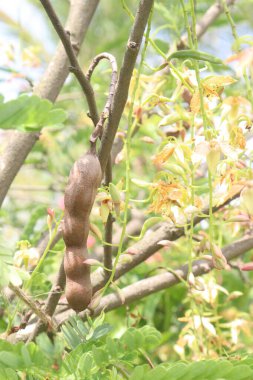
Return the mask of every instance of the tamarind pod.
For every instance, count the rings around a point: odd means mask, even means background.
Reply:
[[[65,244],[68,247],[85,247],[88,236],[89,230],[89,221],[87,217],[87,213],[86,215],[87,221],[85,218],[75,217],[77,218],[70,217],[70,216],[65,210],[64,223],[64,234],[63,236]]]
[[[84,261],[87,257],[87,252],[86,248],[77,248],[73,247],[69,249],[71,250],[66,250],[64,258],[64,268],[66,276],[66,285],[65,294],[68,302],[72,309],[78,312],[83,310],[87,307],[91,300],[92,294],[92,290],[90,276],[90,270],[89,266],[84,264]]]
[[[95,198],[98,186],[99,186],[102,178],[102,173],[100,164],[97,155],[93,154],[92,152],[88,152],[78,160],[75,163],[71,171],[68,184],[66,188],[65,193],[64,200],[65,208],[71,216],[84,215],[85,212],[89,214],[93,205]]]
[[[83,310],[87,307],[91,300],[92,294],[92,290],[90,276],[90,268],[83,263],[87,257],[87,250],[86,246],[89,230],[89,217],[96,195],[97,190],[102,178],[102,173],[99,161],[95,151],[90,151],[76,161],[70,173],[68,184],[65,191],[64,201],[65,205],[65,211],[63,233],[63,238],[65,242],[66,248],[64,259],[64,268],[66,276],[66,297],[71,308],[78,312]]]
[[[84,247],[79,248],[75,247],[68,247],[65,252],[64,261],[64,268],[66,276],[73,280],[76,278],[80,277],[84,274],[88,273],[87,266],[83,264],[83,263],[87,257],[87,249]]]
[[[83,282],[83,278],[75,279],[74,281],[70,279],[67,276],[66,281],[66,288],[65,293],[67,301],[71,308],[77,312],[80,312],[86,309],[89,304],[90,304],[92,296],[92,289],[91,285],[90,276],[88,276],[85,283]]]

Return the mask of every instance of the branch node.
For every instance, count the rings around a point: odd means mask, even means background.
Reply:
[[[128,48],[132,50],[136,50],[139,49],[140,44],[137,43],[133,41],[129,41],[127,47],[128,45]]]

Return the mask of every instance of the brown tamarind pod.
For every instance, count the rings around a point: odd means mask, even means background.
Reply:
[[[98,186],[99,186],[102,178],[102,174],[100,164],[97,155],[90,151],[75,162],[69,176],[69,180],[65,191],[64,200],[65,207],[64,224],[64,232],[63,236],[66,245],[77,246],[81,245],[88,240],[89,225],[88,220],[96,195]]]
[[[90,276],[90,267],[84,264],[84,261],[87,257],[87,253],[86,249],[80,248],[72,248],[72,250],[66,250],[64,258],[64,265],[66,277],[66,288],[65,292],[67,300],[71,308],[78,312],[86,309],[91,300],[92,294],[92,290]]]
[[[99,161],[95,151],[89,151],[74,163],[65,192],[64,200],[65,208],[63,234],[63,238],[65,242],[66,248],[64,259],[64,268],[66,276],[66,297],[71,308],[78,312],[84,310],[90,302],[92,294],[90,275],[90,267],[83,263],[87,257],[87,241],[89,230],[89,217],[96,196],[97,190],[102,178],[102,173]]]

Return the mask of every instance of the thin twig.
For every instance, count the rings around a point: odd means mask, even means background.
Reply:
[[[89,80],[85,77],[79,64],[74,49],[74,44],[71,43],[70,35],[69,32],[66,32],[63,27],[49,0],[40,0],[40,1],[46,12],[63,45],[66,53],[69,59],[70,65],[71,65],[69,69],[76,77],[82,89],[87,101],[89,108],[89,113],[92,120],[95,126],[97,123],[99,118],[93,90]]]
[[[48,231],[42,238],[39,242],[37,248],[39,256],[40,257],[42,256],[45,250],[49,243],[50,239],[50,234]],[[59,227],[54,238],[51,242],[49,248],[49,250],[53,249],[53,248],[59,241],[62,237],[62,229],[63,228]],[[33,267],[32,269],[34,269]],[[53,227],[54,229],[54,226]]]
[[[64,268],[63,260],[62,260],[58,274],[55,282],[51,289],[51,290],[46,301],[45,306],[43,311],[46,315],[51,317],[53,315],[56,308],[58,304],[58,302],[64,290],[66,282],[66,278]],[[33,341],[36,337],[40,333],[45,330],[46,326],[43,320],[37,322],[35,328],[29,338],[29,341]]]
[[[50,317],[47,313],[41,310],[40,306],[37,305],[31,298],[26,295],[22,289],[10,283],[9,286],[10,288],[17,296],[19,298],[28,306],[30,310],[32,310],[45,325],[50,328],[50,330],[55,332],[56,331],[56,327],[54,323]]]
[[[95,68],[101,60],[105,59],[109,60],[110,63],[112,68],[112,72],[108,98],[106,102],[105,106],[102,112],[95,128],[90,138],[90,143],[95,143],[97,139],[97,138],[101,138],[103,129],[103,126],[105,121],[108,117],[110,112],[116,85],[117,81],[118,73],[117,63],[115,57],[112,55],[108,53],[105,52],[98,55],[94,58],[87,72],[86,77],[90,82],[90,80],[93,72]]]
[[[107,269],[112,269],[112,242],[113,222],[113,217],[111,213],[109,213],[105,228],[105,242],[109,244],[104,244],[104,257],[105,277],[108,278],[110,274],[110,273]],[[110,156],[106,167],[105,178],[105,186],[109,186],[110,182],[112,182],[112,167],[111,158]]]

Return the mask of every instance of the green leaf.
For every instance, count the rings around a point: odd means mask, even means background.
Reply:
[[[144,375],[145,376],[149,370],[149,366],[147,365],[142,365],[144,366],[139,366],[135,367],[129,379],[130,380],[143,380],[145,379]]]
[[[18,380],[20,379],[14,370],[9,368],[0,368],[0,379],[3,380]]]
[[[167,372],[165,368],[161,366],[158,366],[145,375],[145,380],[169,380]],[[174,378],[172,379],[174,380]]]
[[[54,354],[54,346],[52,342],[49,338],[46,333],[42,333],[37,337],[36,342],[40,348],[42,352],[44,352],[50,359]]]
[[[109,359],[108,356],[107,352],[102,348],[98,348],[94,346],[93,345],[92,351],[92,355],[93,353],[94,360],[98,367],[102,367],[106,365],[107,364]]]
[[[94,331],[93,335],[92,336],[92,340],[95,340],[100,338],[106,335],[112,330],[112,326],[111,325],[107,323],[97,327]]]
[[[177,363],[177,364],[173,366],[168,370],[167,374],[172,376],[173,378],[173,380],[180,380],[185,378],[185,377],[187,373],[187,380],[188,380],[188,375],[191,376],[191,374],[189,370],[189,366],[188,366],[184,363]]]
[[[144,338],[145,342],[145,348],[146,348],[150,349],[155,347],[158,345],[162,338],[162,334],[155,328],[153,326],[145,325],[140,330]]]
[[[144,337],[141,331],[141,330],[136,329],[132,328],[129,328],[123,335],[121,338],[121,342],[125,345],[127,346],[127,350],[132,351],[132,350],[136,350],[140,348],[144,345]]]
[[[249,380],[253,379],[253,371],[249,366],[245,365],[237,365],[229,375],[230,376],[226,378],[229,380]]]
[[[150,182],[146,182],[146,181],[134,178],[132,178],[131,181],[133,183],[139,187],[146,189],[147,189],[153,184]]]
[[[17,369],[21,367],[22,363],[22,361],[19,355],[18,354],[6,351],[1,351],[0,354],[0,363],[5,365],[5,366],[13,369]]]
[[[192,59],[197,60],[204,61],[216,64],[224,64],[222,60],[210,54],[201,51],[190,49],[186,49],[188,50],[183,50],[177,51],[171,54],[168,58],[168,60],[175,58],[186,60],[187,59]]]
[[[152,227],[154,225],[165,220],[161,217],[152,217],[148,219],[144,222],[140,235],[138,237],[132,236],[129,237],[133,239],[135,240],[139,240],[142,239],[148,229]]]
[[[106,340],[106,348],[108,353],[111,358],[116,358],[121,355],[120,354],[121,349],[119,340],[113,339],[109,336],[108,336]]]
[[[44,127],[50,127],[61,124],[66,119],[67,115],[63,109],[55,108],[53,104],[48,100],[39,98],[39,97],[34,95],[30,96],[26,94],[21,94],[18,98],[4,103],[0,103],[0,129],[16,129],[22,131],[40,131]]]
[[[81,375],[83,377],[87,376],[86,377],[90,376],[92,368],[95,366],[95,363],[92,355],[89,351],[88,353],[84,353],[79,360],[77,367],[77,370]]]
[[[21,350],[22,358],[26,367],[28,367],[32,365],[32,362],[28,348],[24,345],[25,346],[22,346]]]

